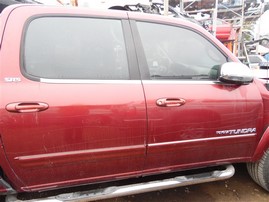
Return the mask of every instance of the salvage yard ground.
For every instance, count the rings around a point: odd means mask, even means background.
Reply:
[[[195,185],[173,189],[166,190],[130,196],[104,200],[99,202],[202,202],[200,201],[209,202],[232,202],[236,201],[249,202],[269,202],[269,193],[264,190],[253,181],[248,174],[246,169],[245,164],[236,164],[235,167],[236,171],[234,176],[227,180]]]

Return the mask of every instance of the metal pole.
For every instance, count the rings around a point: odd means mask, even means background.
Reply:
[[[216,26],[217,20],[218,6],[218,0],[216,0],[215,3],[215,8],[213,12],[213,17],[212,22],[213,20],[212,27],[213,36],[216,36]]]
[[[164,15],[167,16],[168,16],[168,10],[169,4],[169,0],[164,0]]]
[[[180,0],[180,12],[182,12],[183,14],[184,10],[184,0]]]
[[[243,45],[242,32],[244,21],[244,5],[245,1],[243,0],[242,1],[242,8],[241,13],[240,26],[239,30],[238,43],[238,51],[237,56],[239,57],[243,56]]]

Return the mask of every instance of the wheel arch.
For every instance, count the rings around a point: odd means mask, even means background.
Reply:
[[[259,142],[253,155],[251,159],[252,161],[256,161],[262,158],[262,157],[264,153],[269,147],[269,127],[267,127],[267,128],[263,134],[262,137]]]

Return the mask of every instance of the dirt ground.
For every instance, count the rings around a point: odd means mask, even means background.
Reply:
[[[235,175],[231,178],[227,180],[201,184],[184,187],[178,187],[180,188],[159,191],[117,198],[104,200],[99,202],[186,202],[202,202],[200,201],[209,202],[231,202],[235,201],[254,202],[269,202],[269,193],[264,190],[257,185],[250,177],[247,172],[246,168],[244,164],[238,164],[234,165],[236,170]]]

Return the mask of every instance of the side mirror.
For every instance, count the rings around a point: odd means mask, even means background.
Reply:
[[[253,82],[253,78],[254,78],[253,74],[249,67],[241,63],[233,62],[226,62],[228,63],[224,63],[220,68],[219,77],[219,81],[226,83],[242,85],[245,85],[250,83]]]

